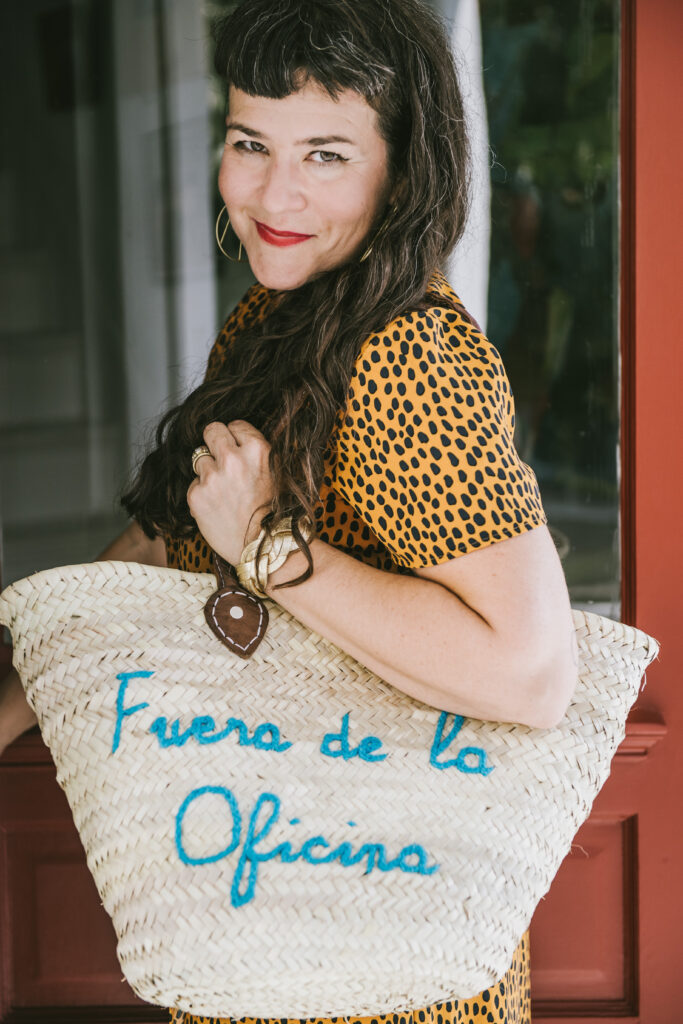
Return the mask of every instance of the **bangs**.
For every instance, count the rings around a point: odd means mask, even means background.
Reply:
[[[361,4],[361,18],[356,17],[352,3],[327,3],[323,0],[305,3],[292,3],[287,0],[256,0],[237,9],[215,25],[215,71],[227,83],[250,95],[281,99],[297,91],[311,78],[321,85],[334,100],[343,89],[351,89],[361,94],[369,102],[379,96],[395,78],[395,68],[387,65],[387,57],[372,43],[373,27],[380,31],[382,26],[370,24]]]

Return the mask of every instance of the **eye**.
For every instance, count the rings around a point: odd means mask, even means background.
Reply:
[[[348,158],[343,157],[339,154],[331,151],[316,150],[318,151],[313,151],[313,155],[319,155],[322,159],[314,159],[310,162],[320,165],[347,162]],[[253,140],[246,140],[242,139],[232,144],[234,148],[245,153],[260,154],[266,151],[265,147],[261,144]],[[258,145],[258,149],[251,148]]]
[[[313,152],[319,154],[324,157],[329,157],[333,159],[314,160],[313,163],[324,163],[347,162],[348,158],[343,158],[340,154],[329,151],[323,151],[319,150]]]
[[[252,153],[260,152],[260,150],[255,150],[249,147],[256,145],[257,146],[261,146],[261,150],[265,148],[259,143],[252,140],[239,140],[233,144],[234,148],[245,152]]]

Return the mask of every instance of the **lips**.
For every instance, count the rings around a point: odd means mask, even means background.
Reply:
[[[277,236],[286,237],[302,238],[311,237],[311,235],[286,231],[281,231],[273,228],[268,225],[261,222],[256,222],[257,224],[268,232]]]
[[[291,232],[279,231],[255,220],[256,227],[260,237],[272,244],[281,246],[295,244],[314,236],[310,235]]]

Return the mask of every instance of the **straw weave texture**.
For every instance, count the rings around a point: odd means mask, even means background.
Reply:
[[[580,654],[580,682],[561,725],[549,730],[463,718],[431,708],[393,688],[270,600],[267,635],[248,661],[221,647],[204,622],[203,605],[215,588],[214,576],[119,562],[99,562],[39,572],[0,594],[0,620],[12,631],[15,663],[67,797],[99,892],[116,930],[118,959],[127,980],[142,1000],[206,1015],[307,1017],[388,1013],[476,995],[501,977],[606,778],[646,667],[658,653],[657,642],[641,631],[596,614],[573,610]],[[341,733],[345,721],[348,732],[346,756],[341,755]]]

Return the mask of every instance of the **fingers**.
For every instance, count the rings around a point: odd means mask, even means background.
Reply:
[[[252,424],[244,420],[233,420],[226,424],[215,422],[208,424],[203,433],[204,440],[217,462],[221,462],[221,455],[232,449],[241,447],[245,444],[257,440],[269,447],[264,435]]]
[[[239,439],[253,437],[263,438],[262,434],[254,425],[247,421],[238,419],[229,422],[227,426],[233,435]]]
[[[215,470],[224,468],[239,452],[242,458],[250,465],[267,460],[270,446],[261,432],[251,424],[243,420],[234,420],[226,425],[220,422],[211,422],[203,431],[204,444],[195,449],[193,456],[203,448],[207,448],[207,455],[192,459],[194,471],[200,482],[204,482]]]
[[[237,446],[233,436],[224,424],[217,422],[207,425],[203,433],[204,443],[193,450],[192,465],[193,471],[200,481],[204,480],[216,468],[218,463],[223,463],[226,454],[231,448],[234,452]]]
[[[227,425],[219,422],[213,422],[207,425],[204,431],[204,441],[213,450],[214,441],[219,443],[224,440],[231,444],[240,446],[247,441],[253,439],[266,440],[263,434],[252,424],[244,420],[237,419],[229,421]]]
[[[236,441],[232,434],[226,425],[220,422],[212,422],[206,426],[203,432],[203,441],[210,450],[213,457],[216,457],[226,444],[235,447]]]
[[[200,473],[199,464],[202,460],[213,462],[213,457],[207,445],[203,444],[193,450],[191,460],[192,472],[197,475]]]

